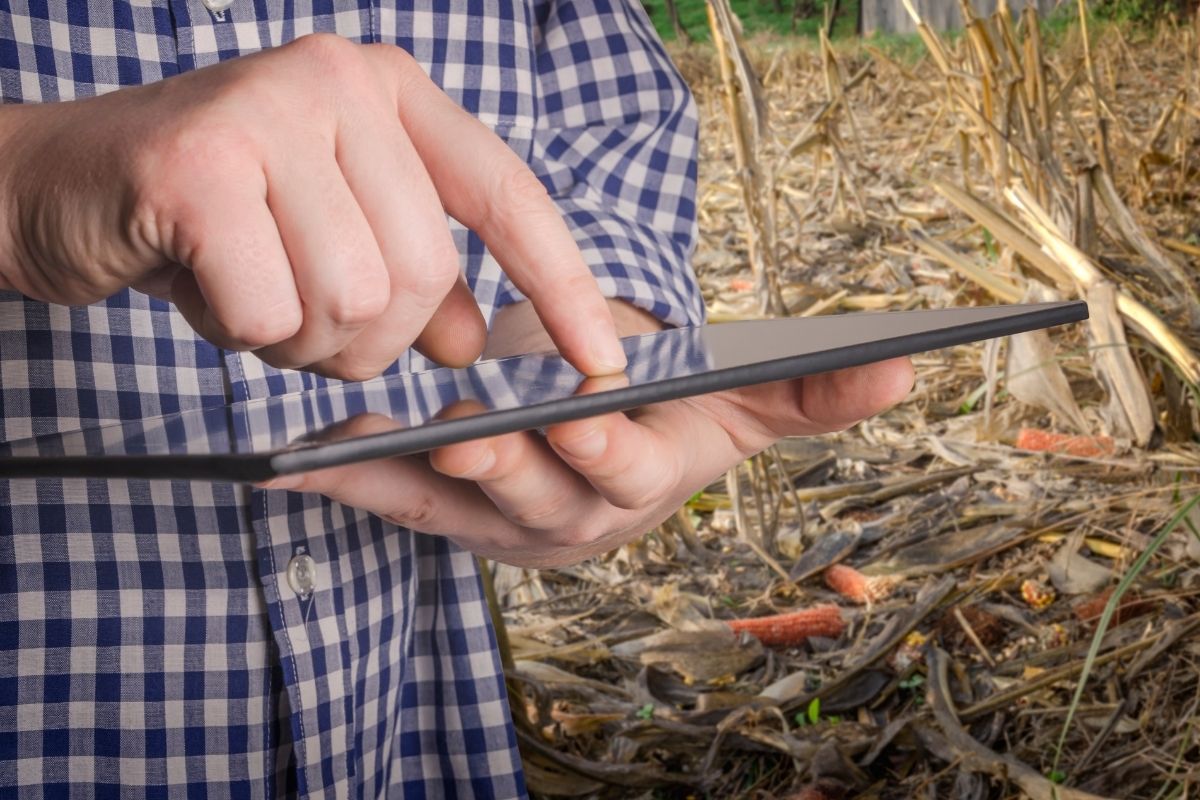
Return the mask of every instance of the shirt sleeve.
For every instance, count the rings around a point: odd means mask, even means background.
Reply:
[[[704,318],[704,304],[690,261],[696,240],[697,113],[691,93],[671,61],[640,4],[635,0],[552,0],[537,6],[536,109],[530,164],[557,203],[604,295],[629,301],[670,325],[700,324]],[[500,292],[500,304],[521,298],[510,284]]]

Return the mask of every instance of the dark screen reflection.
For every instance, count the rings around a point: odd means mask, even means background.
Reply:
[[[630,362],[623,381],[600,381],[581,386],[584,377],[557,354],[535,354],[484,362],[465,369],[437,369],[355,383],[334,383],[321,389],[0,444],[0,477],[57,476],[120,476],[255,480],[283,471],[297,471],[402,453],[412,453],[479,436],[525,429],[605,411],[633,408],[671,398],[810,374],[1087,318],[1086,304],[1074,302],[782,319],[676,329],[622,340]],[[363,432],[353,420],[384,417],[392,431],[349,441]],[[463,410],[498,412],[461,420]]]
[[[700,328],[683,328],[656,335],[629,337],[623,341],[630,361],[623,382],[583,387],[584,377],[556,353],[534,354],[482,362],[465,369],[438,368],[423,372],[391,376],[360,383],[337,383],[327,388],[1,444],[0,457],[171,454],[182,455],[248,453],[305,448],[362,435],[361,428],[347,423],[364,414],[384,415],[396,423],[393,428],[414,428],[445,416],[463,417],[468,412],[527,407],[631,383],[646,383],[705,371],[713,367]]]

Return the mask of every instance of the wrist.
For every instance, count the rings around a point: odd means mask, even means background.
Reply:
[[[27,151],[29,118],[36,113],[34,106],[9,105],[0,107],[0,153],[5,154],[0,160],[0,290],[20,290],[23,283],[20,277],[22,260],[19,243],[20,217],[20,194],[18,188],[17,170],[31,158]]]
[[[16,226],[11,174],[14,158],[10,157],[15,148],[15,126],[18,109],[14,106],[4,107],[0,106],[0,153],[5,153],[7,157],[0,159],[0,292],[15,288],[10,274],[15,268],[14,244]]]

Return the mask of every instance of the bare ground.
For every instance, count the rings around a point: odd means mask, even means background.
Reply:
[[[747,45],[770,113],[758,157],[770,174],[781,291],[789,314],[813,314],[989,304],[1048,289],[1066,297],[1119,293],[1111,319],[1129,335],[1127,348],[1082,324],[1040,339],[961,347],[916,357],[918,385],[904,404],[841,435],[786,442],[699,496],[642,544],[571,569],[536,574],[501,568],[496,576],[513,660],[510,682],[531,791],[541,796],[792,798],[1191,797],[1200,778],[1197,707],[1200,702],[1200,512],[1188,506],[1197,496],[1196,391],[1186,358],[1200,343],[1188,298],[1200,263],[1200,86],[1195,28],[1163,26],[1154,31],[1093,30],[1089,71],[1078,30],[1061,31],[1030,56],[1023,27],[1007,52],[994,25],[995,64],[972,61],[970,36],[944,45],[955,60],[946,70],[926,53],[914,63],[864,45],[823,59],[817,48],[767,41]],[[714,52],[695,47],[673,53],[696,93],[702,117],[699,272],[714,321],[754,316],[759,308],[750,271],[745,206]],[[951,199],[954,186],[1034,230],[1002,194],[1006,177],[1024,187],[1096,272],[1078,277],[1065,254],[1036,239],[1051,263]],[[804,621],[782,622],[772,645],[725,623],[827,606],[838,607],[845,630],[805,636]],[[1078,177],[1099,164],[1152,247],[1138,247],[1103,200],[1080,201]],[[1175,354],[1126,315],[1131,299],[1150,311],[1185,349]],[[1039,108],[1029,57],[1042,71],[1045,107]],[[1022,101],[1036,124],[1020,124]],[[1107,135],[1097,139],[1097,107]]]

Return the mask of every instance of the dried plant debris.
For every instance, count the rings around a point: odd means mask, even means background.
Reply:
[[[1200,19],[1135,32],[1111,26],[1041,28],[1032,11],[969,20],[961,38],[921,29],[922,54],[902,59],[870,40],[853,47],[743,40],[724,2],[714,20],[725,45],[724,65],[711,47],[696,45],[671,52],[695,91],[701,116],[698,270],[712,320],[987,304],[1057,296],[1090,300],[1093,323],[997,343],[918,355],[915,391],[902,406],[840,435],[788,441],[708,487],[643,542],[573,568],[541,572],[497,568],[494,579],[508,633],[509,691],[531,791],[537,796],[604,798],[1182,798],[1200,793],[1200,511],[1181,513],[1200,487],[1197,267],[1200,255]]]

